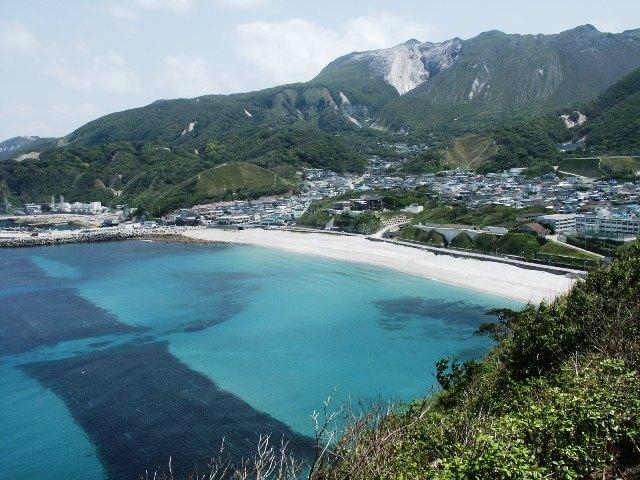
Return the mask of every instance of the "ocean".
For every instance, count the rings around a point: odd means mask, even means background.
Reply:
[[[514,302],[385,269],[247,246],[209,245],[131,241],[0,250],[0,479],[128,479],[166,466],[171,456],[174,470],[184,472],[214,456],[223,441],[227,452],[236,460],[253,452],[260,434],[288,438],[293,452],[303,457],[309,450],[313,426],[310,416],[330,394],[334,405],[350,401],[407,401],[424,396],[435,386],[434,365],[441,357],[478,358],[490,348],[490,340],[473,335],[480,323],[490,320],[485,313],[493,307],[520,307]]]

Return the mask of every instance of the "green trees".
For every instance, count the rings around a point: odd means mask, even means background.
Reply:
[[[425,231],[412,226],[408,226],[401,230],[400,234],[400,238],[404,240],[416,241],[439,247],[446,247],[446,241],[444,236],[434,231]]]
[[[348,214],[340,214],[335,217],[335,226],[346,232],[365,234],[369,234],[373,233],[381,228],[381,223],[379,218],[375,213],[367,211],[355,216]]]
[[[608,89],[594,102],[587,108],[587,115],[589,119],[585,125],[582,133],[587,135],[587,145],[600,151],[614,152],[619,154],[636,155],[640,153],[640,68],[636,70]]]
[[[466,233],[460,233],[450,241],[450,246],[457,248],[464,249],[474,249],[474,243]]]
[[[496,245],[499,253],[521,256],[530,259],[540,250],[540,246],[535,236],[527,233],[508,233],[498,238]]]
[[[497,251],[497,237],[491,234],[481,233],[475,238],[474,243],[477,250],[488,253],[492,253]]]

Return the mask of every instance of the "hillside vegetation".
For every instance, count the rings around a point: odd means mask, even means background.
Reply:
[[[475,168],[483,172],[526,166],[532,174],[548,172],[562,157],[555,143],[586,138],[587,156],[596,154],[639,155],[640,73],[634,72],[615,85],[611,85],[640,64],[640,37],[637,31],[606,35],[587,25],[554,35],[510,35],[491,30],[468,40],[452,39],[449,56],[427,66],[431,68],[428,80],[401,96],[385,79],[383,64],[386,53],[350,54],[329,64],[313,81],[234,95],[207,95],[191,99],[161,100],[147,106],[107,115],[84,125],[62,139],[41,139],[34,143],[16,139],[0,144],[0,148],[40,152],[40,158],[0,162],[0,185],[12,200],[43,202],[52,194],[63,195],[70,201],[98,200],[108,205],[122,203],[160,213],[174,206],[189,206],[196,198],[192,178],[219,164],[248,163],[267,169],[290,181],[302,167],[318,167],[340,172],[364,172],[368,155],[396,155],[387,145],[399,142],[429,146],[420,155],[410,155],[403,173],[435,172],[448,167]],[[579,130],[567,130],[558,117],[565,107],[584,108],[589,119]],[[628,175],[613,168],[610,176]],[[434,49],[433,44],[421,44],[421,48]],[[238,188],[250,192],[249,185]]]
[[[449,168],[475,169],[498,152],[493,139],[484,137],[477,135],[470,135],[454,139],[450,148],[446,150],[446,163]]]
[[[55,148],[42,153],[39,159],[20,162],[6,162],[0,165],[0,182],[13,199],[47,202],[52,194],[63,195],[70,201],[100,201],[105,204],[127,203],[156,215],[182,206],[216,200],[266,195],[286,192],[295,188],[294,173],[284,168],[277,174],[254,165],[228,166],[217,169],[212,168],[221,162],[212,154],[203,157],[187,151],[145,143],[121,142],[88,147],[72,146]],[[282,178],[289,175],[292,180],[288,182]]]
[[[369,414],[350,426],[333,451],[316,469],[315,479],[541,479],[638,478],[640,474],[640,259],[640,245],[636,244],[621,250],[612,266],[591,272],[585,281],[579,281],[569,293],[548,304],[526,306],[522,311],[498,310],[499,322],[481,326],[479,333],[492,336],[498,343],[483,360],[460,363],[453,359],[444,359],[436,365],[436,377],[443,388],[436,394],[391,413]]]
[[[286,181],[276,174],[261,167],[246,163],[238,163],[236,164],[227,164],[215,167],[198,174],[196,190],[198,194],[204,198],[215,198],[229,192],[236,193],[240,193],[244,191],[251,191],[258,195],[262,192],[266,193],[285,190],[293,186],[291,182]]]
[[[640,153],[640,68],[636,70],[606,90],[587,109],[588,120],[583,131],[587,138],[587,145],[601,152],[611,152],[623,155],[636,155]]]
[[[640,157],[607,156],[601,157],[580,157],[576,158],[570,157],[563,159],[558,162],[558,170],[565,172],[583,176],[595,178],[600,177],[611,177],[621,179],[633,179],[640,175]]]

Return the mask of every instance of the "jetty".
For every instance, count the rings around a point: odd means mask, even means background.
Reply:
[[[73,243],[118,241],[139,238],[159,238],[178,235],[184,232],[185,227],[138,228],[133,226],[99,228],[71,231],[26,232],[20,231],[0,231],[0,247],[11,248],[52,245],[59,245]]]

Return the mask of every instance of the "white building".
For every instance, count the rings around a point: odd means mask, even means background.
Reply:
[[[421,213],[424,209],[424,205],[415,204],[411,204],[401,210],[404,212],[415,214]]]
[[[38,204],[25,204],[24,209],[25,213],[29,215],[36,214],[40,214],[42,213],[41,206]]]
[[[578,235],[583,236],[625,240],[630,240],[640,237],[640,219],[631,215],[623,216],[589,214],[587,215],[580,215],[576,217],[576,230]]]
[[[100,202],[83,203],[79,202],[70,203],[64,201],[64,197],[60,196],[60,203],[51,203],[51,208],[53,212],[71,213],[96,214],[101,213],[107,210],[107,208],[102,206]]]
[[[542,222],[548,225],[558,234],[569,236],[573,236],[577,234],[576,227],[576,218],[579,216],[575,214],[552,214],[548,215],[544,215],[537,217],[537,220]]]

